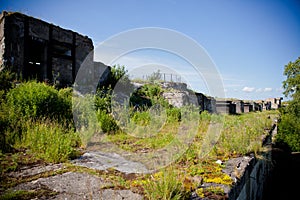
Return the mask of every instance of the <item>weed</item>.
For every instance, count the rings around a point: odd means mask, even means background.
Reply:
[[[52,122],[48,120],[43,121],[30,121],[24,122],[26,128],[23,133],[20,142],[16,145],[19,147],[29,148],[31,152],[35,154],[36,157],[41,158],[48,162],[52,162],[56,163],[65,161],[70,158],[75,157],[77,153],[75,148],[80,145],[80,139],[78,135],[72,129],[70,130],[66,129],[61,125],[56,122]]]
[[[155,174],[148,180],[144,186],[144,190],[146,197],[150,200],[158,200],[156,199],[165,200],[170,200],[183,199],[186,195],[182,187],[183,187],[182,183],[179,178],[178,174],[172,169],[166,169],[164,170],[159,172]]]

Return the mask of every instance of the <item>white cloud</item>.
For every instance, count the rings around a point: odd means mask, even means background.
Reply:
[[[258,88],[257,90],[256,88],[256,92],[262,92],[264,90],[262,88]]]
[[[242,90],[242,91],[247,92],[252,92],[256,89],[253,87],[244,87]]]
[[[270,92],[274,89],[271,88],[264,88],[264,92]]]

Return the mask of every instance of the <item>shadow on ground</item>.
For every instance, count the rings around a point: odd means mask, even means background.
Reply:
[[[300,179],[300,152],[290,152],[288,149],[280,147],[274,147],[272,152],[272,156],[274,165],[274,171],[267,182],[263,200],[267,200],[300,199],[299,181]]]

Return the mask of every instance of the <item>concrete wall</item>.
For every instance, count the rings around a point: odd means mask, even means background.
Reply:
[[[280,98],[270,98],[266,99],[266,103],[267,101],[270,105],[270,109],[277,109],[281,107],[281,104],[282,98],[278,97]]]
[[[233,102],[236,106],[236,113],[239,114],[244,113],[244,102],[239,100],[237,100]]]
[[[219,113],[232,114],[236,114],[236,103],[235,105],[232,101],[220,100],[216,100],[216,112]]]
[[[198,101],[198,105],[200,106],[200,110],[203,111],[207,111],[211,113],[216,113],[216,101],[213,97],[209,97],[201,93],[195,93],[196,96]]]
[[[90,63],[93,64],[93,54],[89,55],[93,50],[93,44],[91,39],[86,36],[83,36],[73,31],[64,29],[35,18],[20,13],[12,12],[10,13],[3,11],[0,17],[0,65],[9,68],[24,78],[36,78],[41,81],[50,80],[50,82],[56,81],[61,84],[66,85],[71,85],[74,81],[77,73],[81,65],[85,60],[87,58],[91,60]]]
[[[271,174],[273,169],[272,160],[272,135],[275,135],[277,132],[277,126],[278,125],[274,124],[273,128],[263,142],[263,144],[268,151],[261,153],[261,157],[259,159],[254,157],[238,161],[234,171],[240,170],[242,173],[240,178],[232,174],[237,180],[235,184],[231,189],[228,194],[229,200],[263,200],[263,192],[266,187],[267,181]]]

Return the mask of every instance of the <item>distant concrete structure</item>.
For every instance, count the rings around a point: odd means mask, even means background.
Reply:
[[[94,48],[93,45],[92,40],[86,36],[81,35],[73,31],[64,29],[49,23],[43,21],[20,13],[3,11],[0,16],[0,65],[3,68],[9,68],[21,77],[25,79],[36,79],[40,81],[58,82],[62,85],[71,85],[74,81],[77,73],[82,63]],[[93,62],[93,55],[91,55],[87,58]]]
[[[281,107],[281,102],[283,98],[281,97],[277,97],[279,98],[269,98],[264,101],[268,102],[268,105],[270,109],[277,109]]]
[[[258,103],[254,101],[252,103],[253,107],[253,111],[261,111],[261,105]]]
[[[200,106],[200,109],[201,113],[203,111],[207,111],[211,113],[216,113],[216,102],[215,98],[207,96],[201,93],[195,93],[196,96],[198,101],[198,105]]]
[[[249,102],[245,102],[244,105],[244,113],[248,113],[253,111],[253,104],[252,104]]]
[[[236,114],[236,103],[235,105],[232,101],[228,100],[216,100],[216,111],[217,113],[232,114]]]
[[[234,100],[233,102],[236,106],[236,113],[239,114],[244,113],[244,102],[241,100]]]

